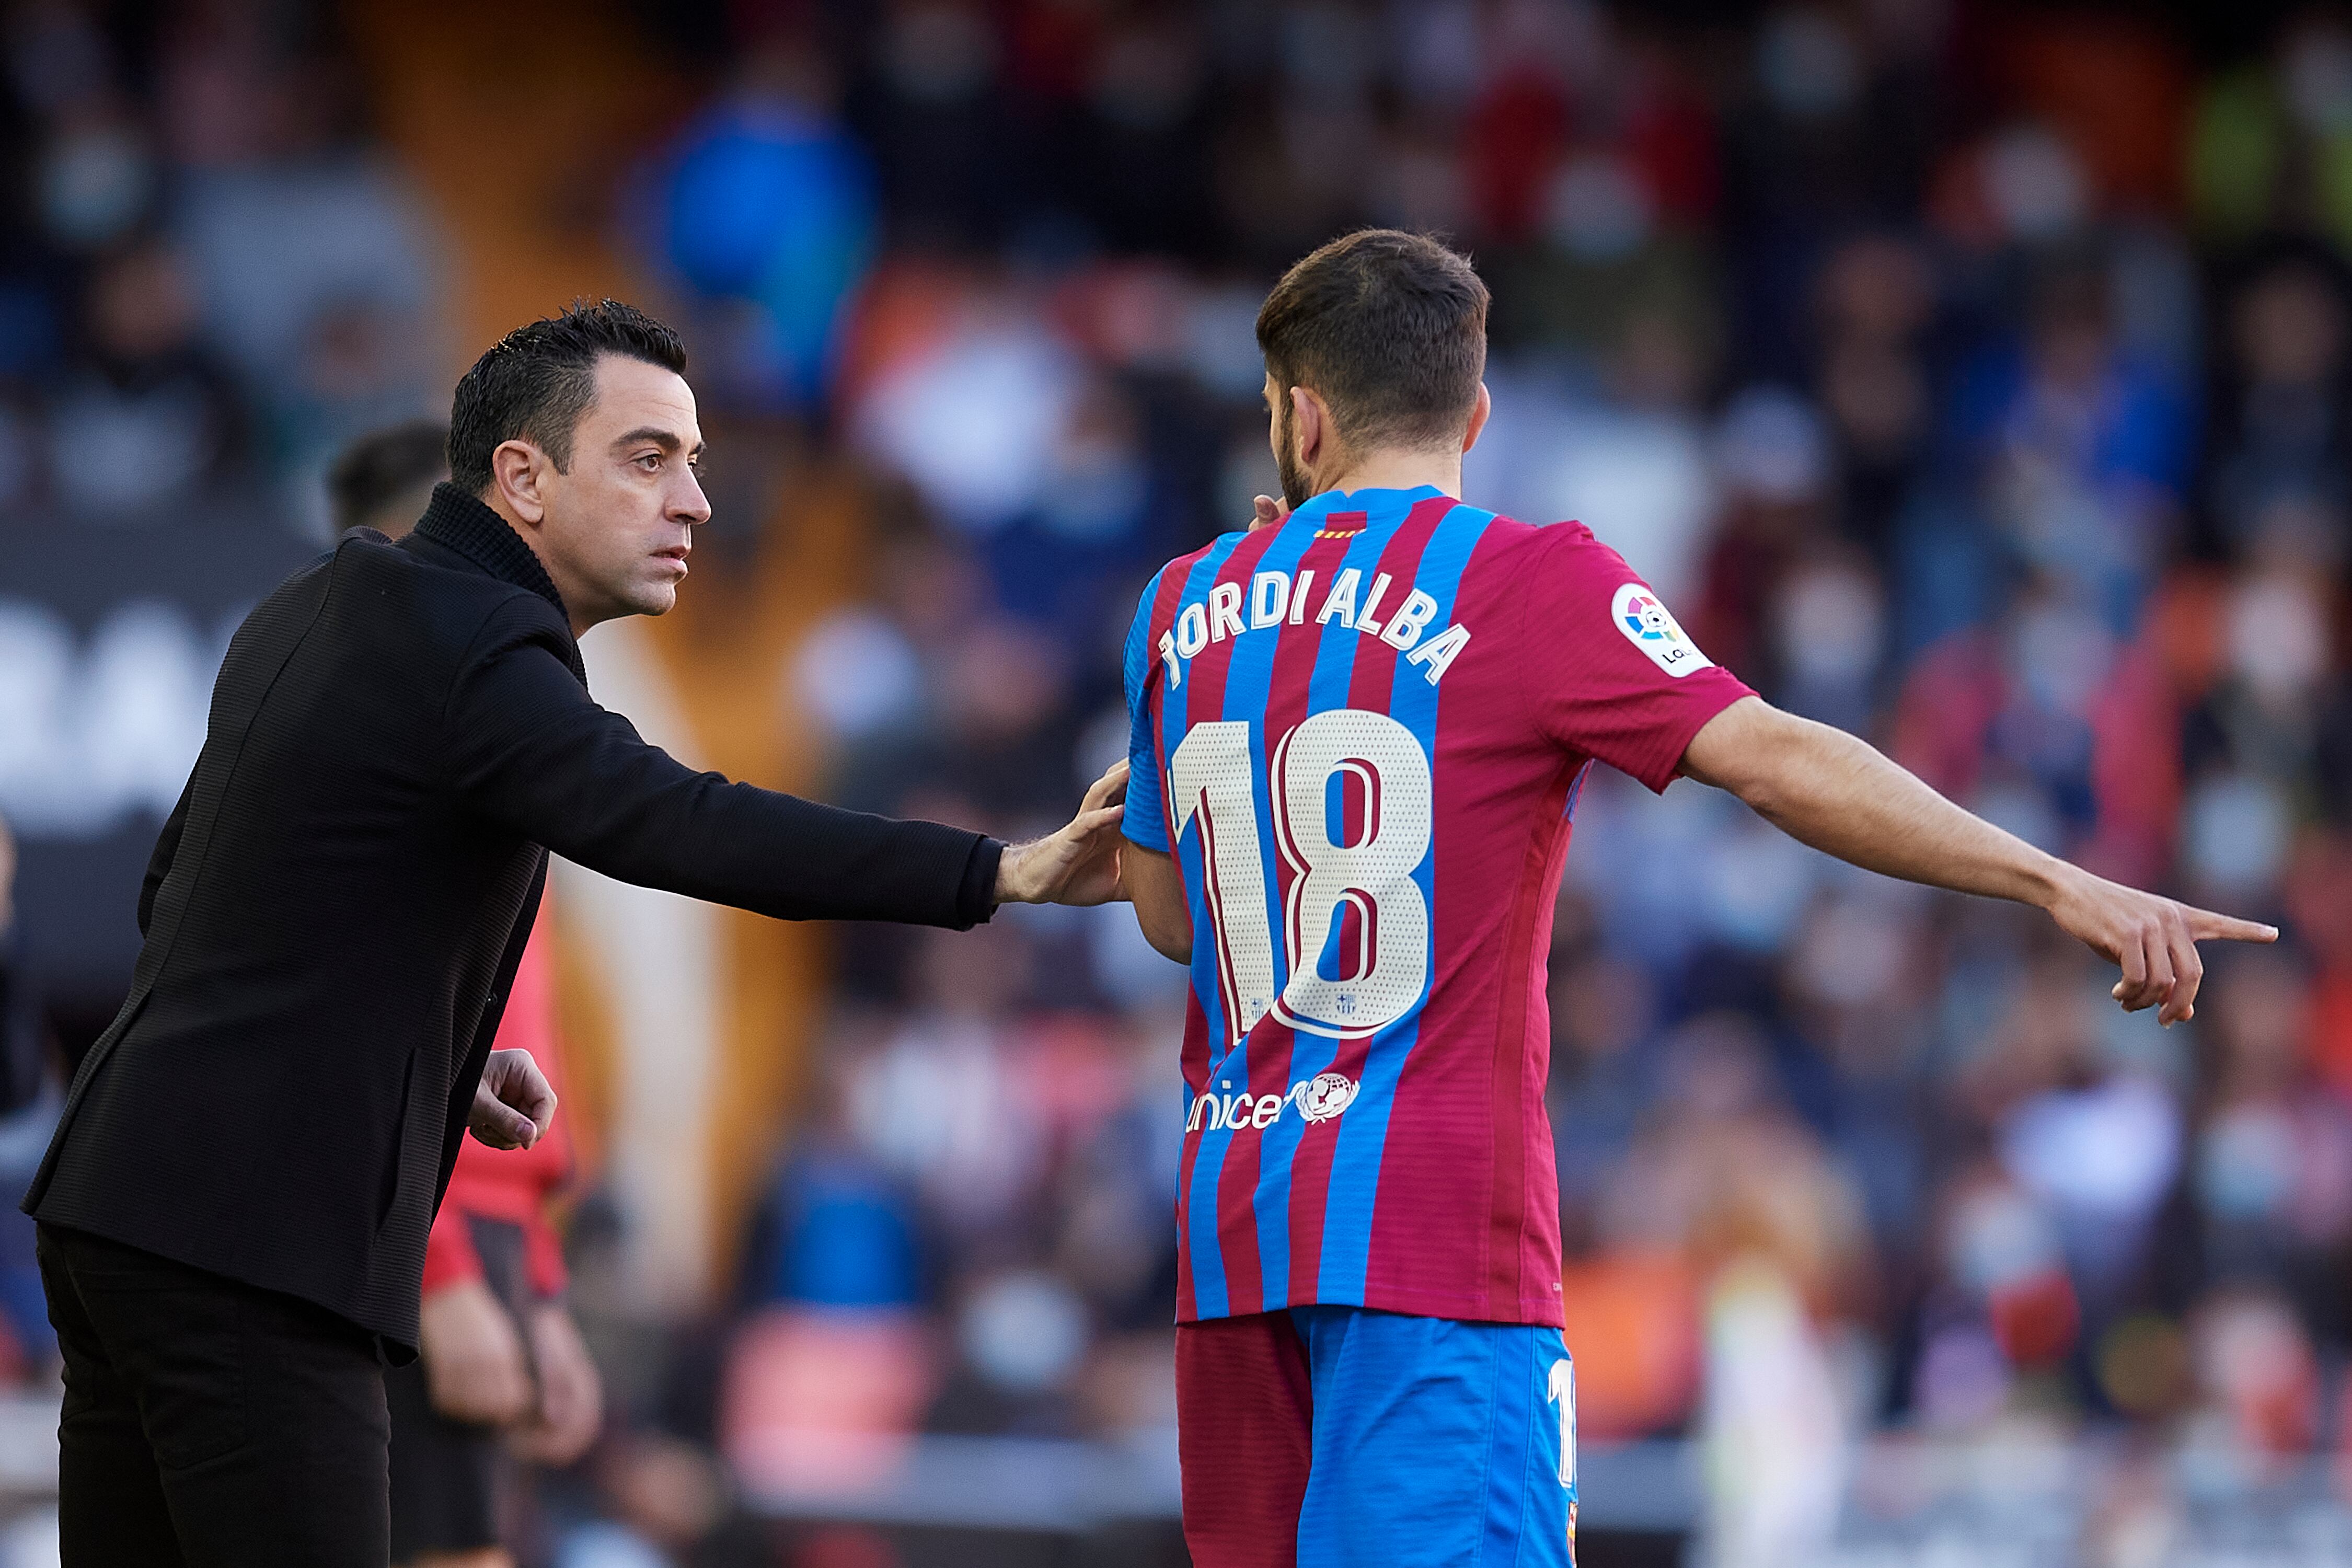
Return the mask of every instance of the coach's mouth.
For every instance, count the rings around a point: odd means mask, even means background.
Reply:
[[[683,543],[651,552],[654,559],[669,563],[676,566],[678,575],[682,577],[689,573],[687,559],[690,550],[690,544]]]

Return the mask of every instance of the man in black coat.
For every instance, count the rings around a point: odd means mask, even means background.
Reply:
[[[26,1207],[40,1221],[43,1278],[67,1362],[61,1437],[61,1536],[68,1568],[163,1564],[382,1568],[387,1560],[385,1363],[414,1356],[425,1237],[465,1131],[503,1148],[530,1143],[550,1125],[554,1100],[526,1053],[489,1048],[553,851],[610,876],[785,918],[877,919],[967,929],[1003,901],[1097,901],[1117,895],[1115,773],[1060,834],[1013,848],[962,829],[847,813],[688,770],[589,698],[576,637],[604,619],[670,608],[708,505],[695,473],[701,443],[681,344],[666,326],[609,300],[520,329],[486,353],[457,385],[448,438],[452,477],[399,543],[362,529],[266,599],[235,636],[215,685],[205,746],[156,847],[138,910],[145,942],[123,1010],[86,1058]]]

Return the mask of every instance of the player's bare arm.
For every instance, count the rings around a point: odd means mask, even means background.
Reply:
[[[1132,901],[1139,926],[1148,942],[1163,956],[1180,963],[1191,963],[1193,931],[1181,869],[1172,856],[1127,841],[1119,845],[1120,874],[1125,892]]]
[[[2122,970],[2112,994],[2129,1012],[2157,1005],[2165,1026],[2191,1017],[2203,968],[2196,944],[2208,939],[2267,942],[2276,940],[2276,928],[2209,911],[2105,879],[2043,852],[1955,805],[1864,742],[1834,728],[1780,711],[1752,696],[1727,706],[1699,731],[1685,751],[1681,773],[1730,792],[1792,837],[1853,864],[1902,879],[2033,905]]]

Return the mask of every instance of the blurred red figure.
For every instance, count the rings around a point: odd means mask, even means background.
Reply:
[[[548,1206],[573,1174],[572,1141],[560,1126],[530,1150],[498,1151],[474,1143],[460,1154],[427,1241],[419,1362],[387,1373],[387,1396],[394,1421],[391,1468],[394,1562],[425,1568],[509,1568],[515,1560],[501,1543],[512,1458],[551,1466],[571,1464],[593,1442],[601,1424],[601,1382],[562,1299],[568,1278]],[[499,1047],[528,1049],[560,1096],[563,1081],[547,922],[543,912],[525,948],[499,1033]]]

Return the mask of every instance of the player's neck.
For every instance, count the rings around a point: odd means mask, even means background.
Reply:
[[[1423,448],[1374,448],[1360,456],[1348,455],[1333,465],[1330,472],[1315,474],[1318,494],[1335,490],[1352,492],[1368,489],[1410,489],[1428,486],[1458,499],[1461,491],[1462,453],[1435,451]]]

